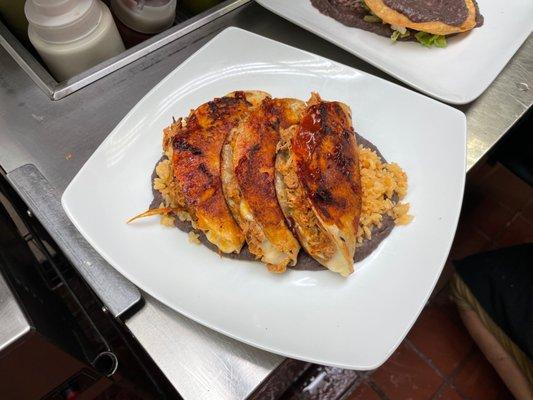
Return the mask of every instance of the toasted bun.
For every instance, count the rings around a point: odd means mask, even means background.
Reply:
[[[365,0],[366,4],[372,12],[386,23],[393,25],[400,26],[437,35],[446,35],[472,30],[476,25],[476,9],[473,0],[465,0],[465,4],[468,10],[468,16],[461,26],[457,26],[449,25],[439,21],[424,22],[420,23],[412,22],[409,18],[384,4],[382,0]]]

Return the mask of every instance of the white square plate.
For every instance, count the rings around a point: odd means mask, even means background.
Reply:
[[[311,5],[310,0],[256,0],[264,7],[348,51],[411,86],[438,99],[454,104],[463,104],[473,101],[489,86],[531,32],[533,28],[533,0],[478,0],[480,10],[485,19],[484,25],[467,33],[448,38],[448,45],[445,49],[435,48],[426,48],[416,42],[403,42],[393,43],[387,38],[359,29],[348,27],[321,13]]]
[[[460,111],[391,83],[326,59],[235,28],[228,28],[179,66],[141,100],[106,138],[69,185],[62,198],[63,207],[75,225],[89,242],[106,260],[135,284],[175,310],[215,330],[257,347],[298,359],[353,369],[371,369],[383,363],[406,334],[423,307],[441,271],[450,248],[459,215],[464,187],[466,120]],[[398,162],[408,174],[410,187],[408,197],[415,219],[409,226],[396,228],[374,253],[356,266],[357,272],[346,279],[327,271],[291,271],[282,275],[270,274],[261,263],[222,258],[205,247],[190,243],[185,233],[160,225],[159,218],[148,218],[129,225],[125,223],[128,218],[146,209],[151,200],[150,174],[161,153],[162,130],[171,122],[172,116],[186,116],[191,109],[213,98],[238,89],[260,89],[280,97],[290,96],[307,99],[312,91],[318,91],[324,99],[340,100],[351,106],[356,130],[375,144],[389,160]]]

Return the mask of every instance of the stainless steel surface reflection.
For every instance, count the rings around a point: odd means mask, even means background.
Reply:
[[[283,357],[262,351],[213,331],[173,311],[147,294],[142,293],[147,303],[141,311],[128,320],[127,325],[148,352],[157,357],[159,367],[163,370],[171,382],[178,384],[180,394],[186,399],[218,400],[223,399],[244,399],[283,361]]]
[[[29,331],[30,326],[22,310],[16,300],[12,292],[8,286],[1,273],[0,274],[0,352],[5,348]]]

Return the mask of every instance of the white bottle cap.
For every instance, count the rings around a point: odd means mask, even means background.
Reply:
[[[102,15],[102,11],[101,4],[95,0],[27,0],[25,4],[25,13],[29,23],[35,33],[40,36],[43,40],[54,43],[64,43],[74,41],[89,35],[98,25]]]
[[[176,8],[176,0],[111,0],[110,6],[117,18],[126,26],[138,32],[149,34],[155,34],[171,27],[175,18]]]

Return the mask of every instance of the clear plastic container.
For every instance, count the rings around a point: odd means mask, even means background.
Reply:
[[[120,53],[125,50],[123,43],[108,7],[99,0],[27,0],[25,7],[25,13],[29,22],[28,33],[30,41],[48,67],[52,75],[59,81],[65,80],[84,71],[97,64]]]
[[[176,10],[176,0],[111,0],[111,8],[116,17],[126,26],[138,32],[149,34],[156,34],[165,30],[172,26],[175,18]]]

